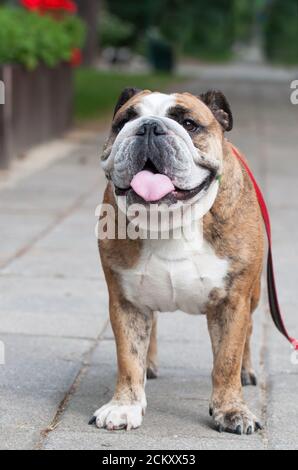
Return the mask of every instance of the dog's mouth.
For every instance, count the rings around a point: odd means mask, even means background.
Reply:
[[[207,190],[216,176],[216,170],[213,168],[205,167],[208,171],[207,177],[196,187],[188,190],[179,188],[175,186],[167,175],[160,173],[151,160],[148,160],[143,169],[134,176],[129,187],[124,189],[115,186],[115,194],[118,196],[126,196],[130,193],[134,193],[142,201],[148,203],[158,203],[170,198],[171,201],[184,201],[192,198],[202,192]]]

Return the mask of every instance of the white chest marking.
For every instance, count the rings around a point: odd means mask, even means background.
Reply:
[[[180,310],[192,314],[199,314],[206,303],[212,288],[224,288],[224,279],[228,270],[228,261],[217,256],[210,245],[204,240],[195,243],[184,238],[179,240],[144,240],[141,256],[136,266],[131,269],[121,271],[122,288],[127,299],[142,310],[147,309],[163,312]]]

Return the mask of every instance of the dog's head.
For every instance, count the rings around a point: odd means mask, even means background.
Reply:
[[[224,95],[218,91],[210,91],[197,97],[189,93],[164,94],[147,90],[143,91],[127,87],[122,93],[115,108],[111,132],[105,147],[102,159],[102,165],[107,177],[112,181],[116,195],[126,195],[128,203],[165,203],[170,205],[180,201],[190,203],[207,193],[209,188],[222,172],[223,156],[223,132],[231,130],[233,121],[229,105]]]

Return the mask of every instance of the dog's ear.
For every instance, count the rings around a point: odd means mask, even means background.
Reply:
[[[210,109],[219,123],[220,123],[224,131],[230,131],[233,126],[233,118],[230,106],[225,96],[221,91],[215,90],[210,90],[205,93],[201,94],[199,97]]]
[[[114,117],[119,109],[131,98],[135,95],[142,91],[141,89],[130,87],[126,87],[122,92],[119,97],[116,105],[114,111],[113,117]]]

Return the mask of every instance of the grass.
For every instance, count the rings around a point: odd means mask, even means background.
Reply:
[[[130,86],[144,89],[159,90],[164,90],[170,85],[181,80],[169,75],[149,74],[133,74],[99,71],[88,68],[78,68],[75,73],[75,117],[76,121],[90,120],[100,118],[112,111],[119,96],[123,88]]]
[[[200,50],[202,51],[196,51],[194,50],[193,52],[189,54],[185,54],[185,57],[189,59],[194,59],[204,63],[211,64],[223,64],[228,62],[232,60],[234,56],[233,52],[229,50],[223,51],[213,52],[206,50],[207,51]]]

